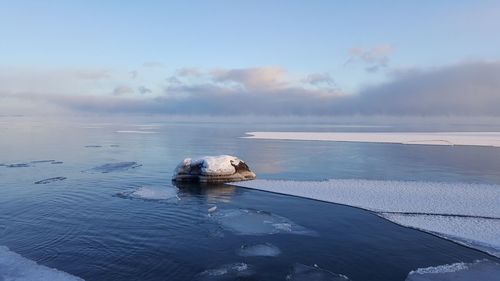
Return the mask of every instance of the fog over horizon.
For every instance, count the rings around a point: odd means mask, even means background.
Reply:
[[[158,82],[154,90],[148,85],[133,87],[135,77],[116,82],[118,74],[110,70],[32,70],[20,69],[14,72],[7,68],[0,68],[0,94],[2,114],[32,115],[103,114],[171,115],[210,115],[217,116],[240,115],[297,116],[354,116],[358,115],[409,116],[500,116],[500,61],[477,61],[424,69],[388,69],[386,81],[364,87],[355,93],[345,93],[330,73],[311,73],[300,77],[278,67],[267,67],[226,69],[220,68],[208,69],[186,68],[176,70],[173,74]]]

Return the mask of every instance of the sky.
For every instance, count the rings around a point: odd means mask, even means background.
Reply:
[[[500,1],[303,1],[77,1],[6,1],[0,0],[0,115],[19,114],[119,114],[298,115],[466,115],[500,116],[500,61]]]

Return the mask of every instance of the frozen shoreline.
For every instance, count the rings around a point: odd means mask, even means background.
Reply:
[[[500,192],[500,186],[494,185],[458,183],[387,181],[346,179],[348,180],[306,181],[258,180],[236,183],[238,186],[277,193],[296,196],[357,207],[375,212],[382,217],[403,226],[419,229],[476,249],[483,251],[500,258]]]
[[[455,145],[500,147],[500,132],[362,132],[364,133],[356,132],[247,132],[244,138],[255,139],[282,140],[328,141],[350,142],[386,143],[403,144],[426,145]]]

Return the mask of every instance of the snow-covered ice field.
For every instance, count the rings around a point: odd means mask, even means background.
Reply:
[[[418,229],[435,234],[441,237],[484,251],[500,258],[500,186],[481,184],[429,182],[363,180],[355,179],[333,179],[326,181],[293,181],[271,180],[257,180],[237,183],[238,186],[289,195],[348,205],[374,211],[382,217],[401,225]]]
[[[413,144],[428,145],[457,145],[480,146],[487,146],[500,147],[500,132],[431,132],[427,133],[419,132],[331,132],[248,132],[245,138],[258,139],[285,140],[327,141],[358,142],[381,143]]]

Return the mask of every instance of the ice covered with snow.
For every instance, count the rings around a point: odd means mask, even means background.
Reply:
[[[243,257],[256,256],[274,257],[279,255],[281,254],[281,250],[277,247],[269,243],[264,243],[266,244],[245,245],[241,246],[240,250],[238,252],[239,255]]]
[[[196,159],[186,158],[177,165],[173,175],[173,180],[178,181],[194,181],[194,180],[202,182],[215,181],[236,181],[254,179],[255,175],[243,161],[234,156],[226,155],[221,155],[217,156],[207,156]]]
[[[468,217],[447,216],[425,215],[386,214],[380,214],[385,218],[398,224],[422,230],[433,233],[439,236],[456,242],[465,245],[484,251],[496,256],[500,257],[500,219],[491,219]]]
[[[18,254],[9,250],[6,246],[0,246],[0,280],[11,281],[35,281],[33,280],[42,281],[83,281],[83,279],[58,270],[41,265]]]
[[[457,263],[417,269],[409,273],[405,281],[479,281],[477,280],[486,281],[495,281],[499,280],[500,272],[500,264],[486,260],[479,260],[472,263]]]
[[[500,147],[500,132],[248,132],[245,138],[260,139],[285,140],[335,141],[348,142],[392,143],[403,144],[438,145],[461,145],[484,146],[489,146]]]
[[[177,192],[178,192],[177,188],[170,187],[152,186],[144,186],[146,187],[141,187],[130,194],[130,196],[143,199],[150,200],[165,200],[174,198],[178,198]]]
[[[250,209],[221,209],[211,215],[211,218],[225,229],[241,235],[262,235],[282,233],[305,235],[316,235],[315,232],[295,223],[287,218],[265,211]]]
[[[416,228],[433,233],[448,239],[500,256],[500,186],[483,184],[426,182],[414,181],[390,181],[347,179],[334,179],[326,181],[297,181],[259,180],[237,183],[238,186],[336,203],[348,205],[370,210],[379,213],[382,217],[402,225]]]

